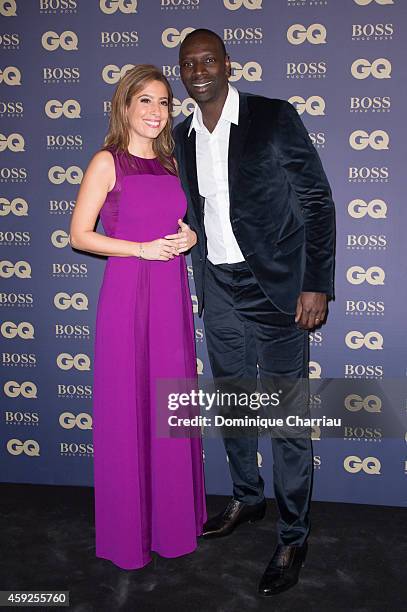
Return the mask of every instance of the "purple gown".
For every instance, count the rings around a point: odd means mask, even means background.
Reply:
[[[138,569],[150,562],[152,550],[166,557],[176,557],[194,551],[206,517],[201,439],[197,437],[159,438],[156,431],[155,384],[159,378],[196,378],[196,361],[192,310],[184,254],[166,262],[141,260],[135,257],[108,257],[98,303],[95,342],[94,397],[94,463],[96,556],[110,560],[123,569]],[[106,236],[144,242],[178,232],[177,220],[185,215],[186,201],[178,177],[172,175],[155,159],[146,159],[113,152],[117,182],[107,197],[100,214]]]

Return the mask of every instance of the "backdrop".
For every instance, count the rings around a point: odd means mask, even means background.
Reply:
[[[0,119],[0,313],[1,369],[0,373],[2,481],[9,482],[92,485],[92,372],[95,311],[105,260],[70,250],[67,233],[78,187],[90,157],[103,144],[114,86],[129,66],[147,62],[160,66],[175,90],[175,122],[183,119],[194,108],[180,81],[177,60],[180,41],[194,27],[214,28],[223,38],[233,61],[232,83],[241,90],[290,100],[301,116],[320,155],[333,188],[337,211],[336,300],[331,304],[328,324],[311,335],[312,410],[319,417],[334,410],[342,425],[334,429],[314,427],[315,499],[397,505],[406,504],[406,331],[405,318],[406,288],[405,207],[402,187],[405,179],[406,26],[407,5],[398,0],[0,0]],[[205,439],[207,492],[227,495],[231,490],[226,457],[220,440]],[[261,438],[258,459],[268,495],[272,495],[272,465],[270,440]],[[199,376],[210,376],[202,321],[195,317]],[[188,266],[194,305],[193,273]]]

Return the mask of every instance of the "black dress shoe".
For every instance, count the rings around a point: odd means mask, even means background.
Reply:
[[[286,590],[294,586],[298,581],[300,570],[304,563],[307,550],[307,544],[300,546],[292,546],[278,545],[269,564],[268,565],[259,584],[259,593],[264,596],[270,596]]]
[[[254,522],[263,519],[266,511],[266,499],[257,504],[251,505],[241,502],[232,498],[226,508],[223,512],[208,520],[205,524],[203,530],[203,534],[204,538],[222,537],[228,535],[240,524],[246,522]]]

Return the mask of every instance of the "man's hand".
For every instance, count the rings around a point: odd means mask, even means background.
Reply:
[[[298,298],[297,303],[295,322],[299,324],[299,327],[306,329],[311,329],[323,323],[326,316],[327,306],[327,297],[325,293],[309,292],[302,292]]]
[[[179,230],[177,234],[167,235],[166,234],[165,239],[172,240],[174,244],[177,248],[178,254],[185,252],[189,250],[196,244],[197,240],[197,236],[194,231],[190,229],[189,225],[185,224],[182,219],[178,219]]]

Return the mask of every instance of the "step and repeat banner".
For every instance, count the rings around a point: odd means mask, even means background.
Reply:
[[[310,335],[311,408],[313,416],[322,417],[334,411],[341,424],[334,429],[322,424],[314,426],[314,499],[363,503],[402,505],[406,504],[407,466],[406,421],[407,405],[406,238],[407,215],[404,194],[407,131],[405,127],[407,11],[405,0],[0,0],[0,324],[1,480],[5,482],[92,485],[92,371],[96,305],[105,259],[72,250],[68,243],[69,224],[79,184],[91,156],[103,145],[114,87],[126,70],[138,63],[155,63],[169,79],[175,94],[174,118],[179,122],[193,110],[193,101],[188,98],[179,77],[178,50],[183,37],[194,28],[206,27],[219,32],[232,59],[232,84],[244,91],[289,100],[298,111],[321,158],[332,185],[337,211],[336,299],[331,303],[328,323]],[[208,493],[229,494],[231,489],[227,461],[221,439],[205,439],[206,480]],[[258,460],[268,496],[272,496],[272,463],[270,438],[260,438]],[[210,377],[202,319],[195,318],[199,376]],[[193,270],[188,266],[194,308]],[[121,406],[112,406],[119,420]]]

